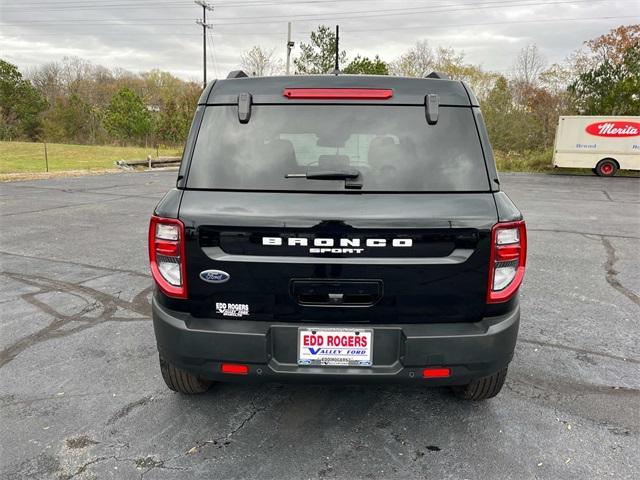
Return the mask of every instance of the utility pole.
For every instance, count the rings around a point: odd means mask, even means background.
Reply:
[[[203,88],[206,88],[207,82],[207,69],[206,34],[207,30],[214,26],[206,23],[206,14],[207,10],[213,11],[214,9],[213,5],[211,5],[204,0],[194,0],[194,3],[202,7],[203,11],[203,16],[201,20],[196,20],[196,24],[203,26]]]
[[[294,46],[294,42],[291,41],[291,38],[292,26],[291,22],[288,22],[288,28],[287,45],[286,66],[286,75],[290,75],[290,63],[291,51]]]

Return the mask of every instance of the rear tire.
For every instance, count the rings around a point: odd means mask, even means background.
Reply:
[[[179,393],[191,395],[203,393],[209,390],[213,382],[200,377],[175,366],[160,357],[160,367],[163,379],[168,388]]]
[[[489,399],[497,395],[501,390],[505,381],[507,373],[507,366],[505,368],[489,376],[477,379],[466,385],[453,387],[453,390],[456,396],[462,399],[476,401]]]
[[[595,171],[596,175],[603,177],[611,177],[616,174],[618,169],[618,165],[616,161],[610,158],[606,158],[598,162],[596,166]]]

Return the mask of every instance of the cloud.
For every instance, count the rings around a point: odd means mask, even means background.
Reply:
[[[214,10],[207,19],[214,24],[208,46],[210,76],[225,76],[227,72],[238,67],[240,54],[254,45],[275,49],[284,56],[288,18],[292,20],[297,53],[300,42],[308,42],[309,33],[320,24],[340,24],[342,45],[350,56],[379,54],[384,60],[392,60],[419,40],[428,40],[432,46],[452,47],[465,52],[467,61],[500,71],[509,71],[515,55],[526,44],[535,43],[550,61],[561,61],[572,51],[580,47],[583,41],[601,34],[618,25],[636,23],[640,17],[640,4],[631,0],[588,1],[546,0],[459,0],[437,5],[427,0],[284,0],[214,0]],[[24,69],[73,54],[98,64],[138,71],[160,68],[189,79],[200,78],[202,67],[202,30],[194,21],[202,15],[201,9],[189,0],[73,0],[3,0],[0,12],[0,56]],[[561,19],[585,19],[567,21]]]

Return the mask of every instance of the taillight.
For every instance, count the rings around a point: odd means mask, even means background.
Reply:
[[[491,237],[491,251],[489,271],[489,282],[487,296],[487,303],[498,303],[508,301],[516,293],[522,282],[524,276],[526,260],[526,228],[524,220],[515,222],[499,223],[493,226]]]
[[[285,88],[282,95],[290,99],[308,99],[331,100],[385,100],[393,97],[393,89],[354,88]]]
[[[176,298],[187,298],[185,255],[185,249],[184,224],[179,220],[152,216],[149,229],[149,252],[150,266],[153,278],[162,292],[168,296]]]

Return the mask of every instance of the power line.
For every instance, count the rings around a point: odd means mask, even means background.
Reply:
[[[305,22],[323,20],[331,20],[329,21],[357,18],[356,19],[396,16],[413,15],[419,13],[437,13],[458,12],[468,10],[468,9],[453,8],[429,9],[422,8],[420,9],[413,9],[401,13],[394,10],[371,10],[359,12],[345,12],[345,15],[341,14],[328,16],[324,14],[313,14],[285,17],[272,17],[278,20],[272,20],[249,22],[251,24],[255,24],[278,23],[285,19],[298,22]],[[558,1],[541,1],[517,4],[513,7],[551,5],[585,3],[592,3],[599,0],[562,0]],[[503,5],[474,6],[473,10],[496,8],[507,8]],[[243,22],[229,22],[218,24],[214,24],[217,26],[232,25],[244,25],[248,23]],[[255,17],[263,20],[269,17]],[[301,18],[303,17],[314,17],[312,18]],[[246,19],[250,17],[242,17]],[[373,15],[368,13],[374,13]]]
[[[39,11],[98,10],[102,10],[116,7],[119,9],[148,9],[151,4],[136,4],[135,2],[119,3],[103,3],[96,5],[89,5],[82,3],[77,3],[73,5],[65,5],[51,4],[47,2],[45,4],[31,3],[9,4],[2,5],[6,12],[17,11],[22,12]],[[318,0],[316,1],[306,0],[301,1],[261,3],[226,3],[215,6],[219,8],[247,8],[256,7],[260,8],[272,6],[282,6],[307,5],[335,3],[341,3],[365,1],[372,1],[373,3],[388,2],[392,0]],[[171,1],[169,2],[160,2],[159,5],[166,9],[184,9],[189,6],[180,2]],[[433,1],[431,0],[413,0],[414,2],[419,1]],[[157,1],[154,6],[158,5]]]
[[[218,69],[216,57],[215,52],[215,48],[213,36],[212,34],[208,34],[210,57],[214,70],[214,74],[217,79],[218,76]]]
[[[617,19],[640,18],[640,15],[634,15],[630,16],[605,16],[593,17],[571,18],[557,18],[534,20],[526,20],[478,23],[446,24],[419,25],[413,26],[380,28],[370,29],[351,29],[347,32],[365,32],[388,31],[422,29],[435,29],[455,27],[465,27],[486,26],[503,25],[520,24],[543,23],[571,22],[576,21],[586,21],[609,20]]]
[[[54,2],[50,1],[42,2],[28,2],[10,3],[4,2],[3,8],[14,8],[23,11],[25,7],[37,7],[39,11],[54,9],[100,9],[118,7],[147,8],[151,6],[175,7],[184,8],[190,6],[186,3],[173,0],[167,1],[133,2],[102,2],[97,5],[91,5],[81,1],[74,0],[69,2]],[[279,1],[261,2],[254,1],[245,2],[234,2],[220,3],[216,4],[216,8],[255,7],[260,8],[270,6],[311,5],[318,5],[338,3],[368,2],[373,3],[388,3],[394,0],[297,0],[286,2]],[[412,0],[412,3],[422,2],[433,3],[433,0]],[[406,0],[395,0],[398,1],[408,1]]]
[[[581,21],[619,20],[623,19],[640,18],[640,15],[632,15],[630,16],[606,16],[590,17],[558,18],[506,21],[475,23],[438,24],[424,25],[416,25],[400,27],[389,27],[358,29],[348,29],[347,32],[350,38],[353,38],[352,33],[377,32],[380,31],[396,31],[422,29],[422,30],[461,27],[474,27],[504,25],[531,24],[536,23],[557,23]],[[218,30],[217,36],[233,36],[237,35],[244,36],[256,35],[263,36],[271,35],[276,36],[283,36],[282,32],[267,31],[262,32],[250,31],[237,31],[237,30],[226,32]],[[60,38],[60,34],[56,33],[48,34],[35,33],[31,34],[27,33],[14,34],[14,38],[20,38],[26,36],[44,37],[48,36]],[[93,36],[97,35],[94,29],[86,33],[73,32],[64,34],[66,35]],[[189,33],[171,33],[170,36],[180,37],[184,36],[191,37],[199,36],[201,34]],[[307,35],[311,33],[310,29],[303,31],[297,31],[295,35]],[[4,35],[5,38],[13,38],[9,35]],[[139,42],[138,38],[130,41]],[[130,40],[124,39],[120,39],[128,42]],[[122,25],[125,26],[136,26],[134,25]]]
[[[215,7],[226,6],[248,6],[279,5],[284,6],[294,4],[315,4],[336,3],[359,2],[383,2],[387,3],[394,0],[303,0],[281,1],[269,1],[249,0],[245,2],[241,1],[219,2]],[[5,1],[3,5],[12,7],[35,5],[46,5],[63,6],[71,4],[74,5],[86,5],[87,1],[77,0],[58,1],[50,0],[32,2],[28,1],[10,2]],[[179,4],[185,6],[191,6],[183,1],[173,0],[137,0],[128,2],[126,4],[140,4],[148,6],[163,4]],[[114,2],[122,4],[122,0],[101,1],[101,5],[107,5]],[[434,0],[411,0],[418,1],[432,2]],[[396,1],[408,1],[406,0],[395,0]]]
[[[559,4],[598,3],[607,2],[612,0],[560,0],[537,2],[530,0],[495,0],[449,5],[393,8],[343,11],[337,16],[333,14],[321,13],[289,15],[290,16],[277,15],[267,16],[263,15],[255,16],[242,16],[242,20],[251,20],[255,19],[281,21],[285,18],[300,21],[330,19],[352,18],[353,14],[360,18],[368,18],[395,15],[405,15],[417,13],[431,13],[452,12],[483,9],[504,8],[513,8],[529,6],[554,5]],[[38,21],[26,20],[21,22],[6,23],[7,26],[18,24],[62,24],[62,22],[52,22],[48,20]],[[110,18],[94,20],[104,22],[117,23],[123,20]],[[218,17],[219,20],[236,20],[237,16]],[[168,20],[190,20],[172,17]],[[68,25],[75,25],[77,22],[67,22]],[[245,23],[229,23],[224,24],[232,25]],[[145,18],[139,21],[148,21],[148,17]],[[272,22],[259,22],[263,24]],[[137,19],[126,19],[132,21]],[[161,20],[157,18],[153,20]]]

